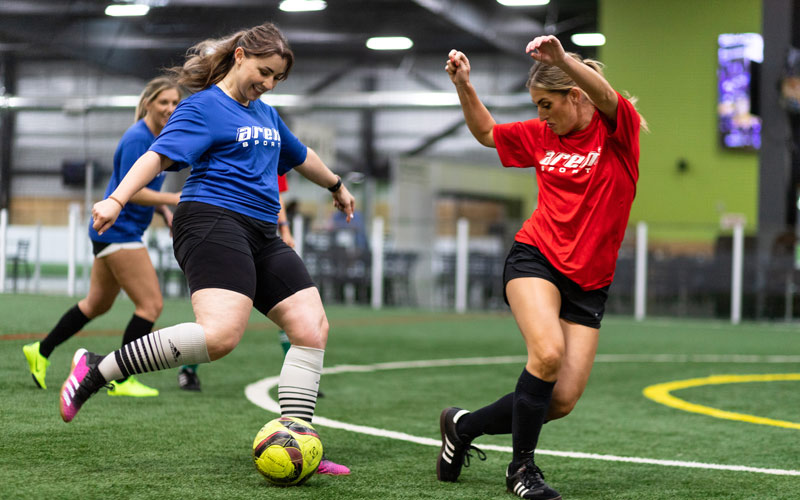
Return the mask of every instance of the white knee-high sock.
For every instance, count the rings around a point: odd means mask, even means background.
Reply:
[[[323,366],[324,350],[292,345],[285,356],[279,380],[278,393],[282,416],[293,416],[311,422],[315,409],[317,399],[320,376]]]
[[[185,364],[205,363],[210,361],[206,345],[205,333],[201,325],[194,323],[183,323],[174,326],[158,330],[125,345],[120,349],[109,354],[100,362],[98,367],[100,372],[106,380],[115,380],[135,374],[172,368]]]

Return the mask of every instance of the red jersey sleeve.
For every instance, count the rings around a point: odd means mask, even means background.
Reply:
[[[632,136],[638,136],[641,120],[640,116],[631,102],[617,92],[618,98],[618,102],[616,122],[616,127],[610,132],[609,139],[614,140],[629,142]],[[609,122],[607,117],[601,114],[608,126],[613,127]]]
[[[538,165],[535,157],[536,145],[541,143],[541,137],[545,124],[537,119],[521,122],[516,122],[504,124],[498,124],[493,127],[493,136],[498,155],[504,167],[512,167],[525,168]]]
[[[279,193],[287,192],[288,188],[288,184],[285,175],[278,175],[278,185]]]
[[[610,147],[619,152],[619,158],[626,168],[635,183],[638,179],[638,165],[640,153],[639,144],[639,135],[641,118],[631,102],[617,92],[618,102],[616,123],[612,124],[609,119],[600,113],[601,118],[610,130],[607,140]]]

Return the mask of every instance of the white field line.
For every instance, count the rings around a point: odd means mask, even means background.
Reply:
[[[538,454],[572,458],[678,467],[760,473],[774,475],[800,476],[800,470],[789,470],[685,461],[665,460],[637,457],[629,457],[601,454],[536,449]],[[796,363],[800,362],[800,356],[703,355],[682,355],[663,354],[659,355],[597,355],[596,362],[668,362],[685,363],[689,362],[706,363]],[[497,357],[466,358],[378,363],[370,365],[339,365],[322,370],[324,374],[328,374],[360,372],[364,373],[384,370],[516,363],[527,361],[525,356],[503,356]],[[405,433],[343,422],[318,416],[314,416],[314,424],[379,437],[394,439],[428,446],[441,447],[441,440],[416,436]],[[269,391],[278,384],[279,376],[262,379],[245,387],[245,395],[252,403],[273,413],[280,414],[279,403],[271,398]],[[483,449],[511,453],[513,448],[507,446],[487,445],[479,446]]]

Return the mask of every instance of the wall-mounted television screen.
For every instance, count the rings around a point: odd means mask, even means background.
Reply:
[[[717,106],[719,135],[722,146],[726,148],[750,150],[758,150],[761,144],[761,120],[758,115],[758,68],[763,59],[763,40],[760,34],[752,33],[741,33],[737,34],[721,34],[718,38],[718,101]]]

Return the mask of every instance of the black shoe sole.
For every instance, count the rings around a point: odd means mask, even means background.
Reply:
[[[556,496],[558,497],[554,497],[547,499],[541,499],[544,500],[562,500],[562,496],[560,495]],[[507,492],[515,496],[516,497],[520,498],[522,497],[518,497],[513,491],[513,490],[507,488]]]

